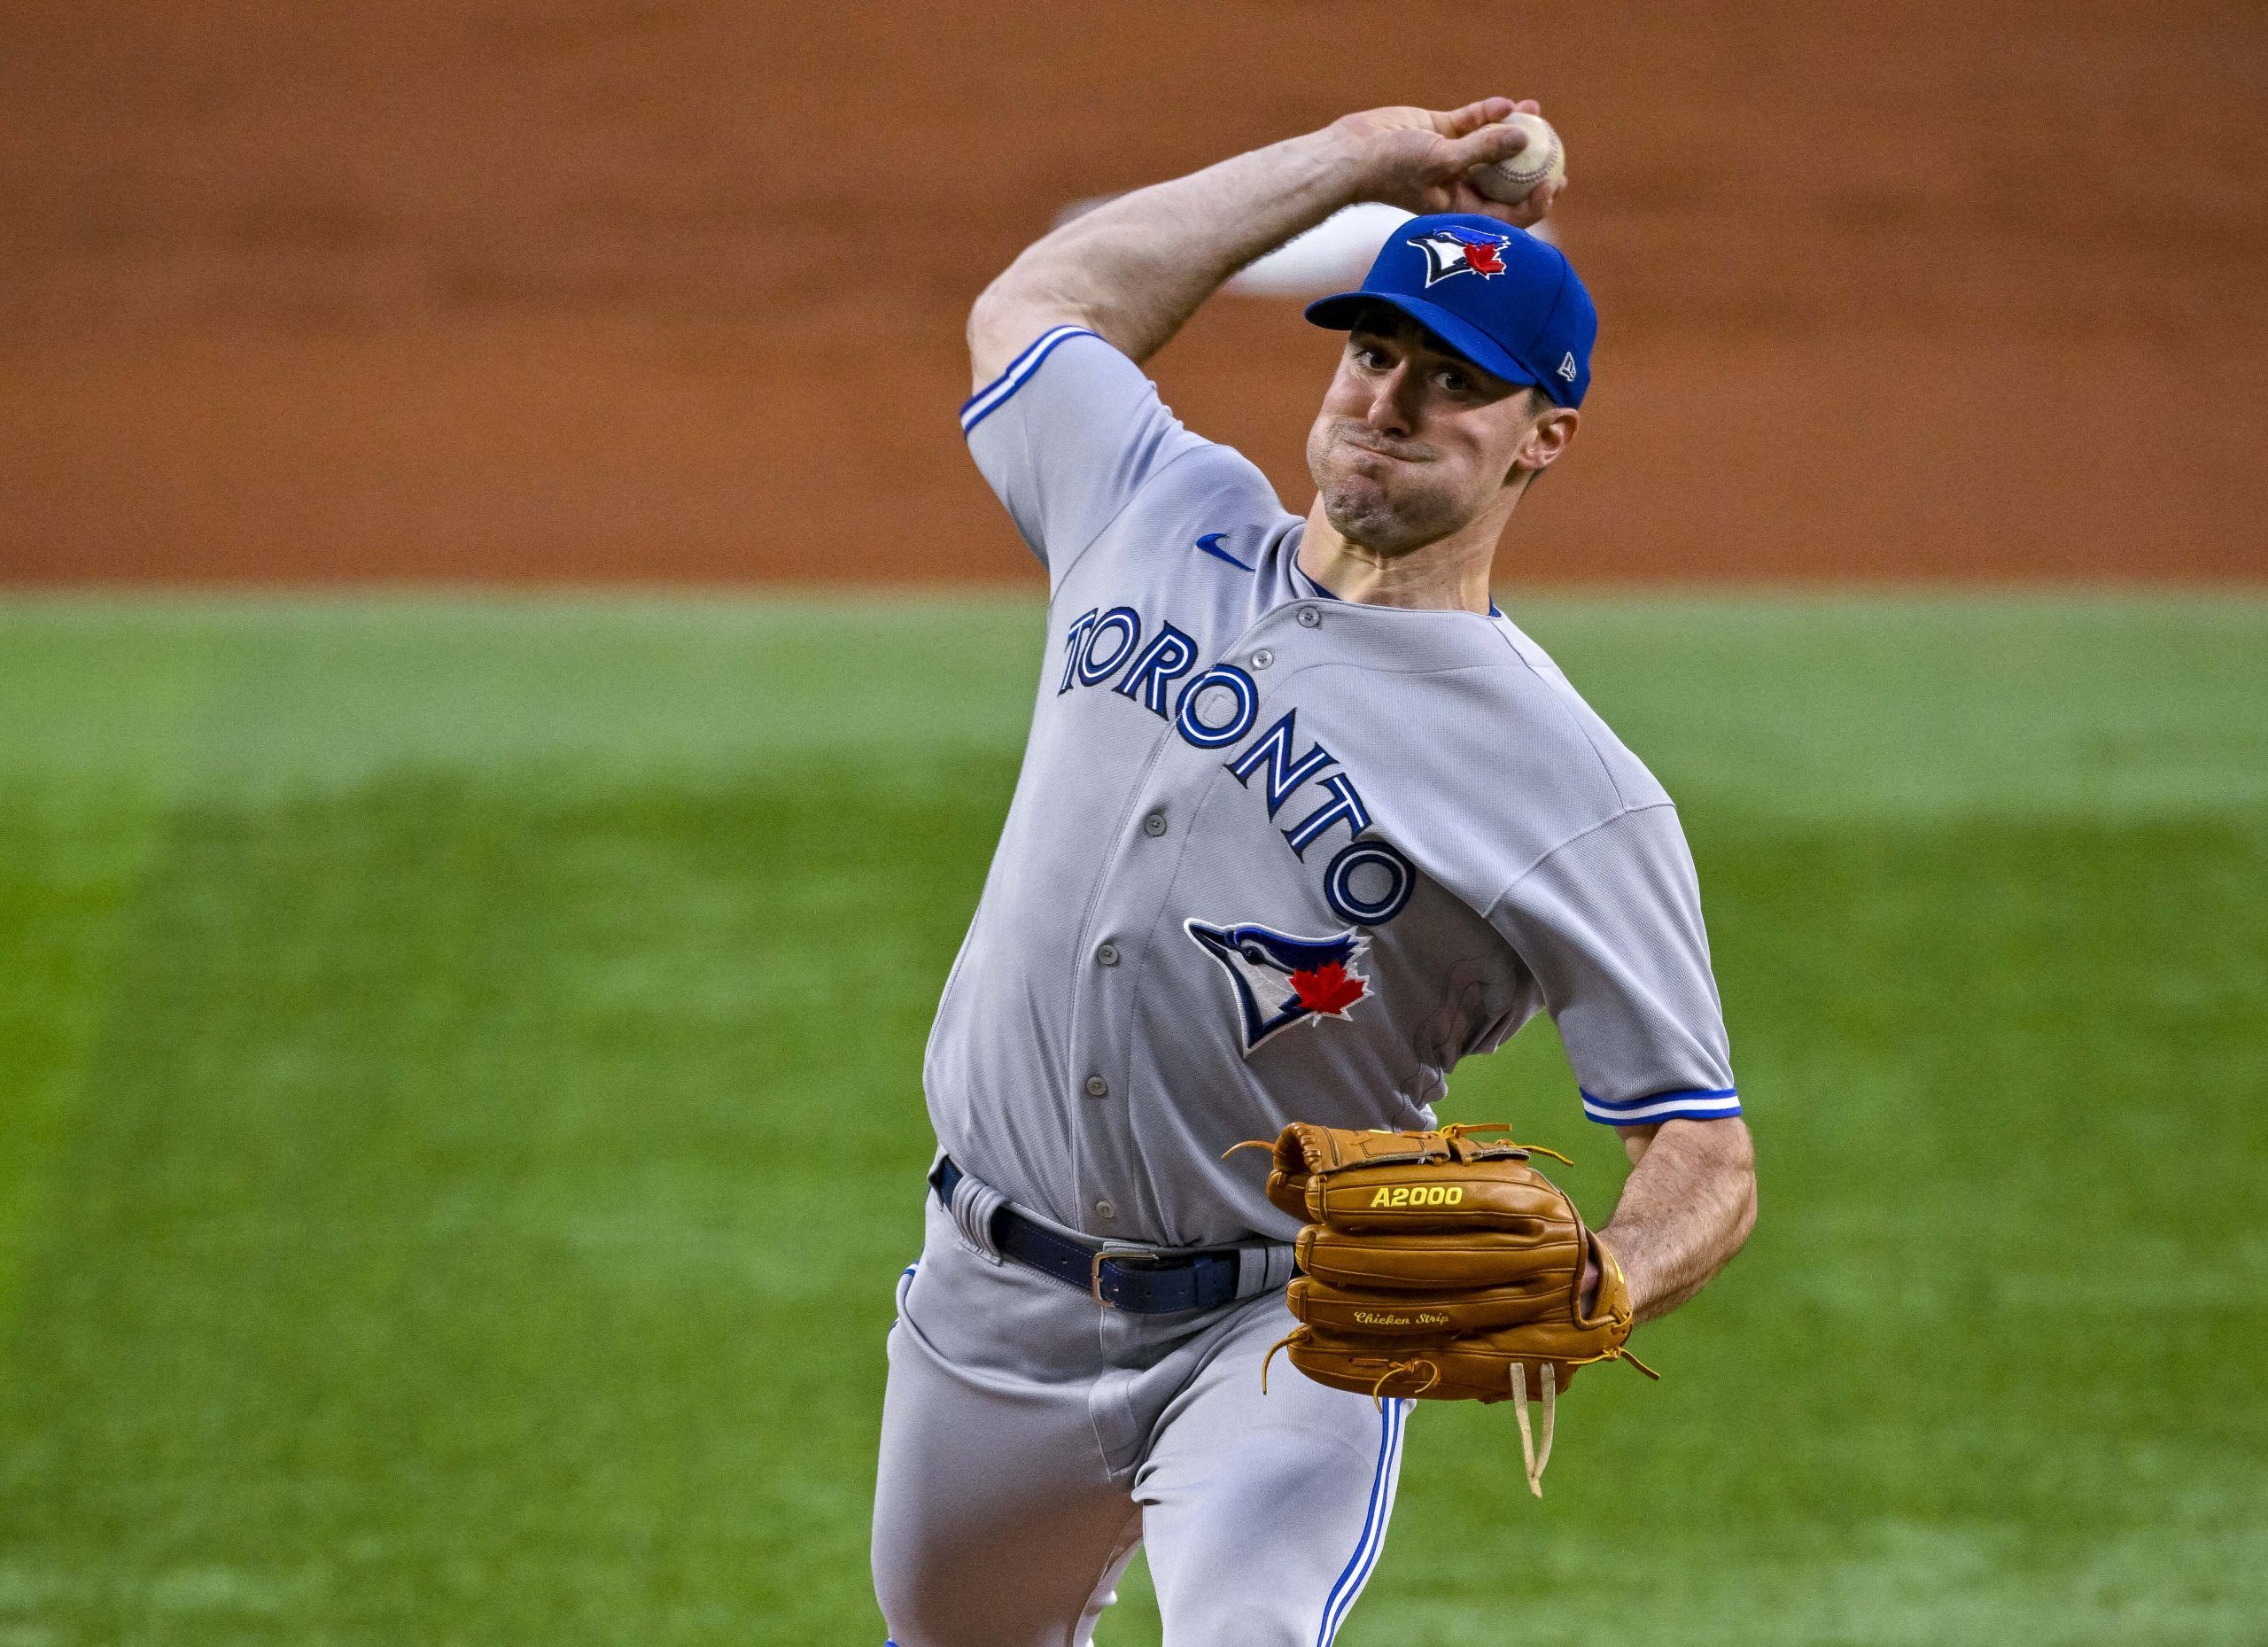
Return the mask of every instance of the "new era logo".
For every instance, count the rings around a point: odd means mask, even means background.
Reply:
[[[1574,381],[1578,374],[1577,364],[1571,352],[1564,353],[1562,361],[1557,369],[1557,375],[1571,384]]]

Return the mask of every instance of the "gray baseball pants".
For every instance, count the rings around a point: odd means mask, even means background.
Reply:
[[[872,1544],[875,1590],[895,1647],[1085,1647],[1137,1544],[1146,1546],[1169,1647],[1322,1647],[1332,1640],[1377,1562],[1393,1504],[1410,1402],[1384,1403],[1312,1383],[1279,1356],[1262,1395],[1262,1359],[1293,1326],[1280,1288],[1212,1309],[1160,1316],[1117,1312],[1047,1277],[977,1251],[930,1196],[922,1259],[900,1279],[897,1320],[891,1332]]]

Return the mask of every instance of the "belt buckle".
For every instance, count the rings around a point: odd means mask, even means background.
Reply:
[[[1104,1309],[1119,1309],[1122,1308],[1105,1296],[1103,1290],[1103,1266],[1108,1262],[1158,1263],[1161,1262],[1159,1255],[1140,1247],[1120,1246],[1107,1243],[1092,1255],[1090,1272],[1091,1294],[1095,1302]]]

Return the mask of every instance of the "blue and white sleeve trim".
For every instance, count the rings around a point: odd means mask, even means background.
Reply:
[[[1651,1124],[1674,1119],[1711,1119],[1739,1116],[1742,1112],[1736,1088],[1685,1089],[1627,1099],[1604,1099],[1580,1088],[1584,1113],[1592,1120],[1612,1125]]]
[[[1031,343],[999,376],[963,403],[960,411],[960,424],[965,437],[1010,398],[1028,381],[1052,350],[1073,337],[1099,335],[1087,329],[1066,325],[1051,329]]]

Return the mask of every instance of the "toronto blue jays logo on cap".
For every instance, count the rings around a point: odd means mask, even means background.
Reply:
[[[1246,1053],[1293,1024],[1347,1016],[1352,1007],[1370,994],[1370,983],[1354,964],[1369,941],[1352,928],[1324,938],[1302,938],[1249,922],[1219,927],[1191,919],[1184,923],[1191,937],[1221,966],[1233,987],[1239,1005]]]
[[[1503,249],[1511,245],[1511,237],[1459,226],[1438,229],[1410,239],[1408,244],[1420,248],[1427,260],[1426,288],[1460,274],[1472,273],[1485,278],[1505,273]]]

